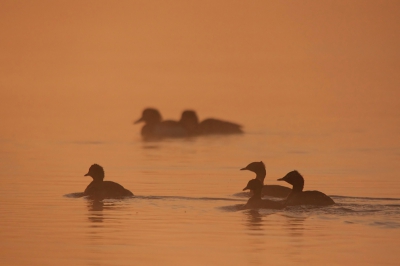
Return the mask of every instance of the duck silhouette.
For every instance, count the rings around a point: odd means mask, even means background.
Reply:
[[[323,193],[319,191],[303,191],[304,185],[304,179],[302,175],[298,171],[294,170],[285,175],[283,178],[278,179],[278,181],[285,181],[293,186],[292,191],[288,196],[286,200],[285,205],[289,206],[300,205],[310,205],[325,206],[335,204],[335,202],[330,197]]]
[[[105,176],[103,167],[97,164],[94,164],[90,166],[88,173],[83,176],[92,176],[93,180],[86,188],[84,192],[84,196],[88,196],[92,198],[98,199],[111,198],[118,198],[130,196],[134,196],[132,192],[126,189],[121,185],[117,183],[110,181],[103,181]]]
[[[206,119],[200,122],[197,115],[195,111],[191,110],[185,110],[182,114],[179,122],[187,131],[189,135],[198,135],[221,134],[239,134],[243,133],[242,126],[238,124],[230,122],[217,119],[211,118]]]
[[[288,196],[291,192],[292,190],[289,188],[284,186],[278,185],[263,185],[262,191],[262,195],[267,196],[277,197],[284,198]],[[266,175],[266,171],[264,163],[261,161],[259,162],[253,162],[249,164],[245,167],[240,169],[241,170],[248,170],[253,172],[256,173],[256,179],[260,180],[262,184],[264,183],[264,180]]]
[[[255,209],[259,208],[270,209],[283,209],[284,205],[280,202],[269,200],[264,200],[261,198],[261,194],[263,187],[263,186],[262,182],[258,179],[253,179],[249,181],[247,185],[243,190],[249,190],[253,191],[253,195],[249,199],[244,207],[246,209]]]
[[[133,123],[136,124],[142,122],[146,123],[141,130],[141,134],[143,138],[148,139],[155,139],[167,137],[169,138],[178,137],[184,137],[188,135],[187,130],[177,121],[171,120],[167,120],[163,121],[160,113],[157,109],[151,108],[147,108],[143,110],[141,118],[140,118]]]

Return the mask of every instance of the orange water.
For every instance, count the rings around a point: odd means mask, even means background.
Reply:
[[[0,265],[11,265],[167,265],[315,265],[397,265],[400,258],[397,249],[400,237],[400,173],[399,166],[400,152],[399,29],[398,2],[352,1],[254,2],[120,1],[44,1],[34,2],[2,1],[0,5],[2,38],[0,42],[0,179],[2,183],[0,187]],[[279,184],[276,180],[295,168],[305,176],[305,189],[322,191],[333,197],[337,205],[325,208],[291,208],[280,211],[239,211],[236,207],[247,199],[236,195],[255,174],[238,170],[251,162],[263,160],[267,167],[266,183]],[[216,136],[144,142],[140,138],[140,126],[132,124],[147,106],[157,107],[165,119],[178,119],[183,109],[196,109],[200,118],[215,117],[241,123],[246,133],[239,136],[220,137]],[[72,197],[71,193],[82,192],[90,181],[84,174],[93,162],[105,167],[106,179],[122,184],[137,196],[132,199],[98,202]]]

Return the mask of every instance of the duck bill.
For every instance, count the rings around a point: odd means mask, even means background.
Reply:
[[[243,191],[248,190],[250,189],[247,185],[243,190]]]
[[[240,170],[248,170],[247,167],[243,167],[245,168],[241,168]]]
[[[144,121],[144,120],[142,116],[141,118],[133,122],[133,124],[137,124]]]
[[[90,176],[90,175],[89,171],[88,173],[83,176]]]
[[[277,179],[277,181],[285,181],[284,177],[282,178]]]

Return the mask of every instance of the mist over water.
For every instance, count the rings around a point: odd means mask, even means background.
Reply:
[[[328,264],[333,265],[396,265],[400,257],[397,252],[400,236],[400,188],[398,163],[400,157],[399,64],[398,2],[337,2],[239,3],[219,1],[215,3],[164,2],[156,3],[121,1],[117,3],[71,1],[24,3],[5,1],[0,4],[3,38],[0,44],[0,96],[3,100],[0,109],[0,209],[1,265],[151,265],[159,263],[166,265],[290,265]],[[279,210],[242,210],[249,196],[241,191],[255,173],[239,170],[251,162],[261,160],[266,164],[265,184],[287,185],[275,180],[296,169],[305,177],[305,190],[319,190],[332,197],[337,204],[326,207],[295,206]],[[212,117],[242,124],[245,134],[201,136],[144,141],[140,134],[142,124],[133,124],[147,107],[157,108],[164,119],[179,120],[183,110],[194,109],[201,120]],[[134,193],[135,198],[92,200],[81,195],[92,179],[84,175],[94,162],[104,167],[106,180],[117,182]]]

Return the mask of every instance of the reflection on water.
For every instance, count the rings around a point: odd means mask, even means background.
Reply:
[[[291,243],[295,243],[299,241],[302,241],[302,237],[304,236],[304,229],[305,231],[304,223],[308,217],[283,215],[286,219],[282,226],[287,229],[287,231],[290,237],[292,237]]]
[[[239,170],[243,162],[247,162],[253,149],[247,153],[239,139],[226,140],[228,152],[222,152],[219,148],[222,142],[205,138],[190,142],[169,141],[153,144],[161,147],[156,149],[141,149],[142,141],[135,144],[113,142],[107,145],[72,145],[60,144],[55,150],[45,147],[34,148],[35,160],[23,160],[26,173],[19,178],[5,179],[3,188],[11,187],[20,192],[19,196],[13,196],[14,200],[0,206],[3,217],[2,222],[2,238],[8,246],[3,246],[3,259],[6,264],[27,264],[20,254],[28,249],[37,254],[43,254],[43,250],[50,250],[49,264],[63,264],[59,251],[76,254],[74,262],[88,261],[93,264],[129,264],[133,260],[145,263],[161,263],[173,265],[191,264],[194,257],[202,264],[216,265],[229,261],[234,265],[264,265],[267,256],[268,261],[306,265],[311,262],[320,263],[327,255],[324,246],[330,242],[329,253],[334,254],[345,264],[351,261],[341,252],[348,249],[348,238],[352,239],[353,254],[361,254],[367,250],[372,257],[373,262],[391,261],[391,248],[386,246],[378,252],[373,247],[377,237],[384,241],[395,244],[400,234],[400,206],[398,198],[387,198],[332,196],[337,204],[327,207],[311,207],[295,206],[280,210],[242,210],[249,194],[238,193],[246,183]],[[137,196],[129,199],[96,201],[84,198],[82,192],[70,193],[86,187],[88,181],[82,178],[82,169],[87,167],[88,162],[72,161],[70,166],[60,162],[59,157],[68,158],[71,153],[82,152],[83,157],[92,157],[97,161],[106,161],[111,173],[109,179],[119,181],[134,191]],[[338,180],[324,179],[317,185],[329,191]],[[268,171],[276,162],[272,157],[267,164],[267,179],[272,180],[275,174]],[[48,167],[36,169],[39,161],[50,162]],[[258,139],[250,134],[242,139],[247,143]],[[130,160],[144,153],[149,153],[139,162]],[[25,148],[18,154],[30,156],[33,152]],[[40,245],[33,241],[26,243],[26,238],[42,240]],[[54,238],[63,242],[63,246],[54,245]],[[50,184],[52,189],[43,189],[44,182]],[[241,147],[243,152],[238,155],[233,151]],[[38,263],[41,259],[36,255],[31,255]],[[81,146],[87,147],[87,151],[81,152]],[[118,258],[110,257],[110,253],[117,254]]]
[[[249,227],[250,231],[250,232],[255,231],[261,231],[263,226],[263,218],[262,220],[263,215],[260,214],[259,210],[248,210],[243,212],[247,215],[247,221],[246,225]]]
[[[97,223],[102,223],[104,220],[104,216],[103,212],[104,208],[104,204],[103,201],[99,200],[89,200],[88,203],[88,218],[90,222]]]
[[[398,191],[399,185],[392,173],[383,179],[372,171],[365,171],[366,165],[380,156],[388,156],[373,165],[385,170],[394,154],[374,150],[364,151],[356,156],[344,148],[344,144],[340,140],[333,144],[331,139],[315,132],[298,134],[291,133],[281,134],[250,131],[243,135],[225,137],[217,136],[147,142],[137,139],[103,141],[99,143],[87,141],[49,141],[20,143],[11,141],[2,142],[2,156],[7,159],[0,197],[6,204],[0,204],[2,248],[1,265],[65,265],[65,254],[75,254],[68,264],[130,265],[134,261],[141,264],[193,265],[193,257],[198,265],[258,265],[267,263],[289,265],[324,264],[326,258],[334,256],[339,264],[344,265],[363,260],[365,252],[369,254],[368,263],[381,264],[397,261],[395,248],[400,238],[400,200],[393,191]],[[266,184],[277,184],[276,179],[296,167],[307,173],[307,189],[324,191],[334,199],[337,204],[327,207],[313,207],[295,206],[280,210],[242,210],[250,194],[240,192],[249,180],[238,170],[247,162],[262,160],[266,163]],[[88,184],[88,180],[82,177],[82,169],[95,162],[107,165],[107,180],[116,180],[134,192],[137,196],[129,199],[96,201],[84,198],[82,192]],[[329,146],[330,152],[320,149],[325,145]],[[377,239],[382,243],[389,243],[376,247]],[[304,149],[307,153],[292,153]]]

